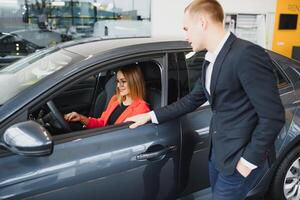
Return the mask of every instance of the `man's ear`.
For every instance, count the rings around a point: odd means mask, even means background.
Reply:
[[[207,21],[204,16],[198,16],[196,20],[196,21],[199,27],[200,25],[202,32],[206,29],[207,25]]]
[[[201,23],[202,29],[203,31],[207,29],[208,25],[208,21],[206,17],[205,16],[201,16]]]

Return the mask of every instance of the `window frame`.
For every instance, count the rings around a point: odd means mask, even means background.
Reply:
[[[282,67],[276,60],[272,59],[272,62],[274,66],[278,70],[281,75],[285,80],[288,84],[286,87],[280,88],[277,86],[278,89],[280,94],[292,91],[296,90],[295,89],[293,81],[289,78],[285,71]],[[277,83],[277,80],[276,81]]]
[[[164,78],[163,74],[164,68],[162,63],[163,59],[163,54],[150,54],[146,55],[141,55],[136,57],[130,58],[126,57],[121,60],[113,61],[103,64],[98,63],[88,69],[92,68],[97,70],[89,70],[83,74],[70,77],[63,82],[68,81],[65,83],[61,83],[59,90],[57,90],[52,94],[48,96],[40,103],[28,109],[28,115],[33,109],[35,110],[45,104],[47,100],[55,98],[59,94],[69,88],[73,85],[81,82],[82,81],[95,74],[99,74],[101,72],[114,70],[120,67],[131,63],[140,62],[151,61],[156,62],[157,65],[161,74],[161,105],[164,106],[163,101],[165,91],[164,91],[164,81],[163,83]],[[58,135],[53,135],[50,133],[53,138],[53,141],[65,140],[66,138],[70,138],[70,140],[83,136],[86,137],[104,133],[109,132],[109,130],[115,130],[120,128],[124,129],[128,128],[128,123],[124,123],[126,124],[113,125],[91,129],[77,130]],[[73,82],[69,80],[75,81]],[[72,84],[69,83],[72,82]],[[28,116],[27,119],[28,121]]]

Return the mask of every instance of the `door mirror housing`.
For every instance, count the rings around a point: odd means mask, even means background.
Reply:
[[[43,156],[50,155],[53,150],[53,142],[51,136],[46,129],[39,124],[33,121],[28,121],[24,122],[18,123],[8,128],[3,134],[2,139],[1,145],[5,147],[10,151],[20,155],[31,156]]]

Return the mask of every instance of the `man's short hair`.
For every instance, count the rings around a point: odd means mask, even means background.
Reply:
[[[194,0],[185,8],[184,12],[187,12],[192,15],[202,14],[200,13],[208,14],[211,18],[213,20],[216,22],[224,23],[223,22],[224,18],[224,14],[223,9],[219,2],[215,0]]]

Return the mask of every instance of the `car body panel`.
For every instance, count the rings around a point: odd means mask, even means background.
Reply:
[[[169,153],[164,157],[154,161],[150,161],[146,160],[142,161],[136,159],[137,155],[145,152],[151,147],[155,145],[160,145],[164,147],[173,145],[179,148],[179,132],[174,131],[170,132],[161,131],[154,125],[149,125],[134,129],[126,129],[117,128],[108,131],[96,129],[91,130],[83,137],[78,133],[78,137],[63,139],[55,139],[56,143],[52,155],[45,157],[26,157],[18,155],[12,155],[1,158],[1,163],[2,173],[6,175],[0,178],[0,198],[3,199],[8,197],[15,198],[45,199],[64,198],[81,199],[83,195],[89,199],[96,199],[100,196],[105,199],[141,199],[144,194],[151,195],[157,195],[160,199],[164,199],[168,194],[175,194],[177,179],[177,170],[179,149]],[[152,189],[156,183],[165,189],[159,190],[153,193]],[[176,123],[170,122],[168,129],[178,130]],[[160,179],[152,178],[156,174]],[[119,185],[118,192],[114,192]],[[140,180],[135,178],[140,176]],[[13,167],[17,165],[20,167]]]

